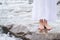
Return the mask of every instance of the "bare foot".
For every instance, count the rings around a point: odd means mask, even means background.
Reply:
[[[49,26],[47,22],[48,21],[44,19],[44,26],[45,26],[47,30],[51,30],[53,28]]]
[[[44,28],[43,19],[40,19],[39,24],[39,30],[42,30],[40,31],[44,30]]]

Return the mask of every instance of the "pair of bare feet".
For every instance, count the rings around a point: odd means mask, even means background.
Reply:
[[[48,24],[47,20],[45,19],[40,19],[39,23],[40,25],[39,26],[39,30],[45,30],[43,29],[51,30],[52,29]]]

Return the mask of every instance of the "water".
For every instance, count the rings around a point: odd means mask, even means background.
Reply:
[[[13,37],[10,37],[6,34],[0,34],[0,40],[17,40]]]

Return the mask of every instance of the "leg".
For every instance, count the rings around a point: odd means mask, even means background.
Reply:
[[[51,30],[52,29],[48,24],[47,20],[45,18],[44,21],[44,26],[45,26],[47,30]]]
[[[40,31],[44,30],[44,28],[43,19],[40,19],[39,24],[39,30],[42,30]]]

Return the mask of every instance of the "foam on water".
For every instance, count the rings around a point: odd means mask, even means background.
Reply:
[[[17,40],[13,37],[10,37],[6,34],[0,34],[0,40]]]

